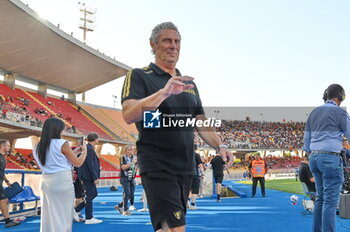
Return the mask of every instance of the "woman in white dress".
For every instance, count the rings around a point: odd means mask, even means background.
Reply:
[[[41,219],[40,232],[72,232],[72,224],[74,201],[74,193],[72,173],[72,166],[80,167],[86,159],[86,146],[80,146],[73,151],[68,141],[61,139],[61,136],[65,126],[64,122],[57,118],[49,118],[44,123],[40,140],[33,152],[35,159],[42,171],[42,176],[40,185],[41,193]],[[77,157],[77,153],[81,153],[78,159]]]

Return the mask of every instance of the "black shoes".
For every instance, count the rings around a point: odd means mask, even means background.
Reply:
[[[5,228],[8,228],[20,225],[22,223],[11,220],[10,222],[5,224]]]

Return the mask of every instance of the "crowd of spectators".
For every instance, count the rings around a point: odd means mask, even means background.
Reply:
[[[290,156],[280,157],[270,155],[262,159],[266,160],[265,161],[269,169],[289,169],[298,168],[300,165],[300,160],[301,160],[299,156]],[[253,156],[248,156],[248,158],[243,158],[235,162],[233,166],[232,165],[232,169],[236,169],[238,170],[242,169],[246,169],[253,158]]]
[[[0,95],[0,108],[2,115],[6,115],[6,114],[8,111],[17,113],[21,114],[25,114],[28,113],[27,107],[29,104],[30,103],[28,99],[17,97],[16,100],[18,103],[19,104],[15,104],[13,98],[9,96],[8,96],[5,98],[4,96]]]
[[[75,126],[73,124],[72,126],[67,128],[66,130],[67,132],[76,134],[77,132],[77,130]]]
[[[14,102],[13,98],[9,96],[5,99],[1,94],[0,97],[0,118],[16,122],[22,124],[23,124],[40,127],[42,126],[42,121],[37,118],[30,115],[26,107],[31,103],[28,99],[17,97],[16,100],[22,105],[16,105]]]
[[[22,97],[17,97],[14,99],[10,96],[5,97],[0,94],[0,118],[12,121],[19,123],[33,126],[42,127],[43,122],[29,112],[27,108],[30,104],[30,100]],[[33,112],[37,115],[48,117],[57,117],[67,121],[68,122],[72,122],[72,118],[69,116],[64,116],[63,113],[58,113],[54,115],[49,113],[48,110],[42,107],[37,107]],[[77,128],[74,126],[70,127],[66,130],[72,133],[77,133]],[[51,106],[55,106],[54,102],[48,101],[47,104]]]
[[[36,170],[40,169],[39,168],[34,158],[32,153],[26,156],[18,152],[14,153],[10,153],[5,155],[6,159],[12,161],[12,162],[17,164],[26,169]]]
[[[277,157],[273,156],[267,156],[265,159],[265,160],[268,165],[270,169],[283,169],[298,168],[300,165],[301,158],[298,156]]]
[[[49,115],[48,111],[43,108],[36,108],[34,111],[34,113],[40,115],[44,116],[48,116]]]
[[[305,122],[269,122],[247,121],[227,121],[223,120],[221,128],[217,128],[218,133],[223,142],[229,146],[229,148],[238,149],[286,149],[284,150],[300,149],[303,144],[303,131],[305,126]],[[201,147],[206,147],[205,143],[197,136],[195,142]]]

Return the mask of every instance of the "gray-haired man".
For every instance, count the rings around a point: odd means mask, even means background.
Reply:
[[[137,158],[134,153],[135,153],[135,150],[133,146],[129,145],[128,144],[125,148],[125,155],[122,156],[120,160],[120,182],[123,188],[123,199],[119,204],[115,206],[116,209],[125,216],[129,216],[132,214],[128,211],[131,210],[131,211],[136,210],[136,209],[134,205],[134,199],[135,185],[136,185],[135,181],[135,177],[137,170],[136,164],[137,162]],[[130,210],[128,207],[128,201],[130,201]]]
[[[127,74],[123,87],[122,96],[123,117],[127,123],[136,123],[139,133],[139,139],[137,143],[138,161],[143,185],[147,196],[152,224],[155,231],[185,231],[185,224],[186,204],[191,186],[193,171],[193,159],[194,129],[198,131],[199,135],[211,146],[219,150],[225,162],[228,158],[232,162],[232,155],[222,143],[213,128],[171,126],[173,127],[160,126],[162,117],[169,115],[174,115],[176,120],[176,115],[191,115],[187,118],[202,121],[206,120],[197,88],[193,81],[194,77],[182,76],[176,65],[179,58],[181,42],[181,36],[176,26],[170,22],[158,24],[153,30],[150,39],[150,44],[155,57],[155,62],[142,69],[134,69]]]

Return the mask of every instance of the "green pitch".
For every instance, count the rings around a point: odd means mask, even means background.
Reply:
[[[286,192],[297,194],[304,194],[302,189],[300,181],[296,181],[295,178],[293,179],[285,179],[271,180],[267,180],[265,185],[267,189],[272,189],[281,191]],[[242,181],[239,183],[248,184],[252,185],[252,181]],[[259,187],[259,182],[258,185]]]

